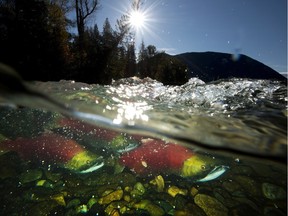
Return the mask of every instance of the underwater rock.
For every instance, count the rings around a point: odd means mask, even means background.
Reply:
[[[131,196],[129,195],[124,195],[123,198],[124,201],[129,202],[131,201]]]
[[[112,201],[121,200],[123,196],[123,191],[122,189],[118,189],[118,190],[111,192],[108,194],[100,198],[98,202],[99,204],[103,205],[111,203]]]
[[[239,203],[247,205],[254,209],[255,211],[260,212],[261,212],[261,208],[255,203],[249,199],[244,197],[233,197],[233,200],[240,202]]]
[[[130,193],[132,197],[139,197],[143,195],[146,191],[145,187],[144,186],[141,182],[137,182],[134,186],[132,191]]]
[[[26,172],[21,173],[21,175],[19,177],[20,182],[23,184],[35,181],[41,179],[43,174],[42,170],[38,169],[33,169],[35,170],[26,170]]]
[[[134,186],[137,181],[135,175],[134,175],[130,173],[125,173],[125,172],[112,175],[106,172],[102,172],[104,173],[100,173],[97,175],[92,175],[87,177],[83,183],[88,186],[97,186],[102,185],[100,186],[118,185],[124,188],[127,186],[132,187]]]
[[[184,211],[188,212],[185,214],[188,216],[192,215],[195,216],[207,216],[203,210],[204,209],[202,209],[194,203],[187,203],[184,208]],[[176,213],[175,215],[177,215]]]
[[[84,185],[83,180],[79,177],[75,175],[74,176],[71,172],[71,174],[63,176],[63,180],[65,184],[65,186],[67,186],[69,188],[76,188],[80,186],[83,186]]]
[[[177,194],[174,198],[174,202],[173,200],[175,208],[176,209],[183,209],[187,206],[188,202],[187,197],[184,196],[180,194]]]
[[[169,214],[169,215],[180,216],[187,216],[194,215],[192,216],[197,215],[198,216],[198,214],[195,214],[193,210],[193,214],[190,213],[192,212],[187,211],[189,212],[182,210],[176,210],[178,211],[174,211],[173,214]],[[200,216],[206,216],[204,212],[203,214],[199,215]]]
[[[262,194],[261,189],[259,183],[255,180],[247,176],[240,175],[236,175],[234,176],[233,177],[234,181],[238,182],[245,191],[246,194],[250,194],[255,197],[262,196]]]
[[[262,186],[262,191],[264,196],[268,199],[275,200],[284,199],[286,198],[286,194],[287,192],[281,187],[280,186],[269,183],[263,183]]]
[[[27,213],[27,215],[36,216],[53,215],[57,212],[56,207],[60,206],[59,205],[56,201],[52,200],[48,201],[46,201],[40,202],[33,206]]]
[[[194,201],[207,215],[208,216],[223,216],[227,215],[228,216],[228,209],[220,202],[216,199],[210,196],[203,194],[197,194],[194,199]]]
[[[222,183],[222,187],[228,191],[228,192],[232,193],[238,190],[241,190],[241,188],[240,184],[233,180],[227,180]]]
[[[161,202],[165,202],[170,205],[174,208],[175,208],[175,198],[168,194],[166,190],[166,193],[162,192],[161,193],[157,193],[153,190],[149,190],[145,196],[145,198],[147,198],[148,200],[149,196],[151,199],[149,200],[153,200],[153,204],[154,203],[164,209],[167,207],[161,207],[163,203],[164,205],[165,206],[165,205],[166,204]]]
[[[213,193],[215,198],[222,203],[224,203],[226,207],[230,208],[235,206],[239,204],[240,203],[232,199],[231,195],[227,191],[222,188],[218,188],[218,187],[213,189]]]
[[[64,192],[56,194],[55,194],[49,197],[53,200],[56,201],[58,205],[65,206],[66,206],[66,204],[64,196],[66,195],[68,195]]]
[[[97,203],[97,199],[96,199],[92,197],[93,198],[90,198],[87,204],[88,209],[91,209],[93,205]]]
[[[113,209],[112,213],[111,211],[109,215],[110,216],[120,216],[121,215],[119,211],[117,209]]]
[[[283,211],[282,211],[279,209],[275,207],[266,207],[264,210],[264,216],[287,216],[287,214]]]
[[[39,180],[36,182],[36,186],[39,187],[53,188],[53,184],[49,181],[44,179],[40,179],[42,180]]]
[[[230,211],[230,215],[235,216],[245,216],[249,215],[258,216],[263,215],[259,213],[261,212],[256,211],[255,209],[250,206],[246,204],[241,204],[236,207],[231,209]]]
[[[35,202],[47,201],[51,200],[51,197],[56,194],[53,190],[49,188],[39,187],[31,187],[27,190],[23,191],[22,196],[23,201],[32,202],[30,201]],[[31,183],[30,185],[32,185]]]
[[[175,206],[171,205],[172,204],[167,201],[168,200],[162,199],[164,200],[160,200],[154,201],[155,204],[160,207],[167,213],[167,212],[170,213],[174,212],[175,208]],[[173,213],[172,215],[174,215]]]
[[[239,175],[247,175],[249,176],[255,174],[255,170],[251,167],[246,165],[236,165],[238,166],[234,166],[232,170],[231,168],[231,174],[234,175],[238,174]]]
[[[127,202],[123,201],[114,201],[110,203],[105,209],[106,214],[110,216],[111,215],[116,215],[114,216],[124,214],[127,210]]]
[[[157,192],[163,192],[165,185],[165,183],[163,177],[160,175],[156,176],[152,181],[151,179],[150,184],[155,185],[156,187]]]
[[[105,190],[102,194],[102,197],[106,196],[114,191],[113,189],[109,189]]]
[[[79,205],[81,204],[81,203],[80,199],[73,199],[69,201],[66,206],[67,210],[69,208],[74,208]]]
[[[192,187],[190,191],[191,196],[194,197],[198,194],[198,189],[194,187]]]
[[[135,209],[139,209],[146,210],[151,215],[160,216],[165,214],[164,210],[160,207],[148,200],[141,200],[140,202],[133,205],[133,206]]]
[[[119,174],[110,176],[110,181],[113,185],[113,183],[120,185],[123,185],[124,187],[127,186],[133,186],[136,182],[136,176],[130,173],[119,173]]]
[[[173,197],[174,197],[179,194],[186,196],[188,193],[189,192],[185,189],[181,189],[176,186],[172,186],[168,188],[167,193]]]
[[[79,206],[76,208],[76,213],[79,214],[86,214],[88,212],[88,208],[87,205],[83,204]]]
[[[0,179],[12,178],[16,178],[19,173],[20,171],[21,173],[22,163],[22,162],[17,153],[13,152],[7,152],[4,154],[0,155],[0,165],[1,163],[0,170]]]
[[[4,141],[10,139],[8,138],[1,133],[0,134],[0,142]],[[3,153],[7,153],[5,151],[1,150],[0,151],[0,157]]]
[[[97,203],[96,203],[89,208],[89,212],[88,215],[100,215],[98,216],[102,215],[105,215],[105,211],[104,206]],[[88,204],[87,205],[88,207]]]
[[[238,198],[246,198],[247,194],[245,191],[244,192],[242,188],[239,190],[235,191],[232,193],[231,194],[233,197]]]
[[[99,186],[96,187],[96,193],[99,197],[103,197],[116,190],[120,188],[120,187],[117,186],[119,185],[113,184],[112,185],[108,182],[107,181],[107,185],[103,185]],[[87,187],[90,188],[92,187]]]
[[[45,169],[44,172],[44,174],[48,180],[52,181],[54,183],[58,183],[63,177],[63,175],[61,173],[53,172],[50,170]]]

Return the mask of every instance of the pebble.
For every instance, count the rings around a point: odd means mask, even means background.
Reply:
[[[274,200],[285,199],[286,197],[286,193],[287,193],[282,187],[269,183],[263,183],[262,186],[262,191],[264,196],[268,199]]]
[[[81,204],[81,203],[80,199],[75,199],[77,198],[71,200],[67,203],[66,208],[73,208]]]
[[[66,206],[65,197],[64,199],[64,194],[62,193],[57,194],[53,195],[52,194],[51,199],[56,201],[58,205],[62,206]]]
[[[190,191],[191,196],[193,197],[197,196],[195,195],[198,194],[198,189],[194,187],[192,187]]]
[[[241,187],[245,192],[247,194],[251,194],[249,195],[257,197],[261,196],[261,189],[258,182],[255,180],[247,176],[241,175],[234,175],[233,177],[233,181],[236,181]]]
[[[220,202],[215,198],[208,195],[202,194],[197,194],[194,199],[195,204],[197,204],[207,215],[208,216],[228,216],[228,209]]]
[[[119,189],[110,193],[105,196],[104,196],[99,199],[98,203],[102,205],[104,204],[108,204],[112,202],[113,201],[122,199],[123,195],[123,190],[121,189]]]
[[[169,195],[172,195],[170,196],[174,197],[179,194],[186,196],[188,193],[189,192],[185,189],[181,189],[176,186],[173,186],[169,187],[167,191]]]
[[[141,197],[146,191],[146,190],[144,186],[141,182],[137,182],[134,186],[132,191],[130,193],[132,197]]]
[[[76,208],[76,212],[77,214],[81,213],[82,214],[86,214],[88,212],[88,208],[87,205],[83,204],[81,205]]]
[[[41,179],[43,174],[42,171],[43,170],[38,169],[34,169],[32,170],[27,170],[27,171],[22,173],[19,178],[20,182],[22,183],[20,184],[24,184],[28,183]]]
[[[151,179],[150,184],[151,184],[156,186],[156,190],[159,192],[163,192],[165,185],[165,183],[163,177],[160,175],[156,176],[152,181]]]
[[[160,207],[159,206],[152,203],[151,201],[147,200],[142,200],[138,203],[134,204],[134,206],[133,207],[137,209],[142,209],[147,211],[151,215],[160,216],[165,214],[164,210]]]

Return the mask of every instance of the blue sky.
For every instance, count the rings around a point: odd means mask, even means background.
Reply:
[[[164,50],[169,54],[178,54],[186,52],[196,52],[213,51],[231,53],[241,53],[249,56],[269,66],[279,72],[287,72],[287,0],[143,0],[144,4],[141,9],[146,12],[147,18],[145,26],[136,36],[136,43],[138,46],[143,38],[145,45],[155,45],[158,50]],[[115,21],[120,18],[121,14],[126,12],[129,8],[131,0],[100,0],[100,7],[91,23],[97,23],[100,31],[107,16],[113,27],[115,26]]]

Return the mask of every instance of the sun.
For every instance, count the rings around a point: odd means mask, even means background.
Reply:
[[[156,38],[160,37],[156,33],[159,29],[158,30],[159,25],[159,21],[161,22],[160,14],[157,11],[158,6],[162,4],[162,0],[155,0],[150,4],[143,4],[148,0],[129,0],[134,4],[130,5],[128,1],[122,5],[123,9],[114,8],[116,11],[124,15],[122,20],[123,22],[122,24],[126,27],[129,32],[131,37],[133,35],[132,41],[140,46],[140,42],[145,37],[151,37]],[[137,39],[138,43],[134,41]],[[120,1],[123,2],[125,1]]]
[[[135,10],[131,12],[129,16],[129,25],[134,28],[140,30],[138,29],[142,29],[145,26],[146,18],[145,14],[139,10]]]

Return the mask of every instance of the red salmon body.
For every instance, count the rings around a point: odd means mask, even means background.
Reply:
[[[75,155],[79,153],[84,151],[83,147],[72,140],[60,135],[50,133],[52,134],[44,134],[38,137],[32,138],[19,138],[15,140],[7,140],[0,143],[0,148],[2,149],[14,151],[18,152],[21,158],[25,160],[39,160],[46,161],[50,163],[65,163],[72,159]]]
[[[194,154],[191,150],[180,145],[172,143],[165,143],[164,141],[156,139],[149,139],[143,141],[141,146],[131,151],[125,153],[121,155],[120,159],[120,163],[126,166],[136,173],[141,174],[156,174],[161,172],[164,173],[179,172],[181,169],[185,160],[192,157]]]

